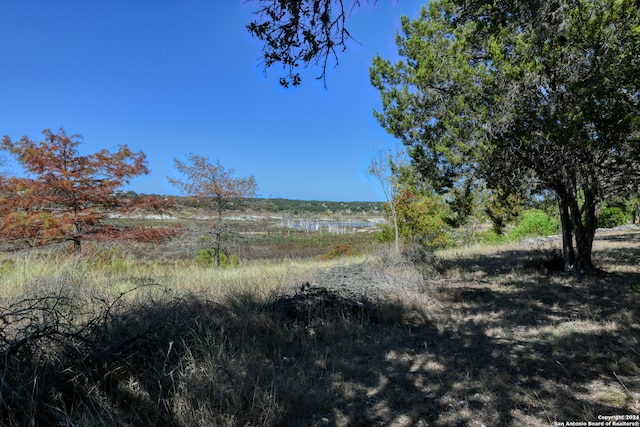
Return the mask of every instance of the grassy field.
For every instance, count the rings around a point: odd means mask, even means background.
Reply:
[[[318,257],[350,237],[295,234],[302,241],[316,241],[315,251],[286,257],[287,250],[299,250],[301,244],[283,238],[281,249],[264,235],[266,251],[276,257],[246,257],[238,269],[212,270],[188,261],[197,244],[187,239],[162,248],[126,247],[96,249],[93,255],[80,259],[35,252],[6,255],[0,264],[0,425],[266,426],[540,426],[569,421],[597,422],[600,416],[633,416],[640,411],[640,230],[599,233],[595,245],[595,262],[608,273],[577,279],[557,271],[557,241],[539,241],[497,247],[477,246],[427,254],[408,247],[399,257],[388,248],[373,245],[366,233],[352,233],[361,240],[360,255],[329,260]]]

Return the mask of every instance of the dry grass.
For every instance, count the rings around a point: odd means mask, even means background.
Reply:
[[[640,283],[640,232],[600,234],[596,244],[596,262],[610,273],[578,280],[556,271],[555,242],[546,242],[542,247],[518,246],[464,249],[424,257],[411,250],[399,257],[383,249],[369,256],[331,262],[252,263],[236,270],[215,271],[186,264],[114,265],[73,260],[53,262],[41,257],[13,258],[0,265],[0,323],[0,425],[66,425],[375,426],[494,426],[549,425],[557,421],[597,421],[598,415],[637,414],[640,409],[640,294],[633,289]]]

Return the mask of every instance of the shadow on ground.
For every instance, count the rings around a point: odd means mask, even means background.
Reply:
[[[185,426],[197,425],[350,426],[499,426],[548,425],[554,421],[596,421],[598,415],[632,414],[640,410],[640,316],[639,295],[630,285],[640,282],[640,272],[621,272],[577,280],[560,273],[538,271],[537,257],[546,254],[523,251],[482,262],[475,258],[457,260],[459,268],[483,268],[484,275],[478,281],[436,280],[426,283],[419,292],[372,297],[325,288],[322,284],[303,286],[294,293],[261,298],[242,293],[219,303],[195,295],[99,304],[95,310],[83,309],[84,322],[73,321],[69,313],[79,309],[70,301],[26,305],[39,313],[23,319],[23,332],[3,332],[0,395],[0,423],[4,425],[142,425]],[[639,259],[638,248],[607,248],[607,258],[631,265]],[[5,311],[3,321],[19,312],[15,305],[12,312]],[[501,269],[507,259],[512,264]]]

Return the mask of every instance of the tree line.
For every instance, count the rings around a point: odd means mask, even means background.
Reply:
[[[253,212],[263,212],[301,214],[327,214],[338,212],[345,214],[362,214],[379,215],[383,212],[385,203],[383,202],[361,201],[352,201],[344,202],[340,201],[318,200],[305,200],[281,198],[274,197],[266,198],[258,196],[259,197],[230,199],[231,207],[234,211]],[[177,205],[192,208],[199,208],[212,206],[208,199],[201,200],[189,197],[173,196]]]

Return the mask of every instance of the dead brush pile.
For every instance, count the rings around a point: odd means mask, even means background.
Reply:
[[[223,311],[215,304],[194,298],[138,301],[127,301],[121,296],[110,301],[102,298],[80,301],[60,293],[14,301],[0,307],[2,330],[0,337],[0,425],[155,425],[162,424],[175,425],[175,417],[167,407],[176,385],[173,374],[181,364],[185,352],[206,328],[215,326],[214,318],[223,322]]]

